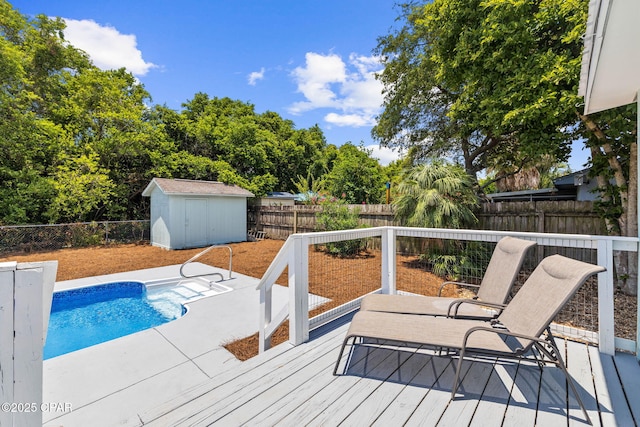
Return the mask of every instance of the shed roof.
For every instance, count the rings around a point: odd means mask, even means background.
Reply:
[[[221,182],[179,179],[154,178],[145,189],[141,195],[149,197],[152,191],[155,187],[159,188],[164,194],[173,195],[225,196],[240,197],[254,197],[253,193],[238,186],[226,184]]]

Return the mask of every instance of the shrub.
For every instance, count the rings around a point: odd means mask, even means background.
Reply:
[[[332,198],[321,202],[322,210],[316,214],[316,231],[329,231],[351,229],[361,228],[364,227],[358,224],[359,214],[359,209],[350,209],[348,205],[342,200]],[[366,243],[365,239],[354,239],[350,240],[329,243],[325,244],[323,250],[332,255],[342,257],[354,256],[358,254],[366,248]]]

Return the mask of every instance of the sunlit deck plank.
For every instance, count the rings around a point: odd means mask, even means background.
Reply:
[[[270,381],[245,389],[230,396],[226,399],[206,407],[189,421],[195,425],[209,425],[216,422],[222,425],[242,425],[252,420],[255,414],[261,413],[277,402],[295,396],[298,392],[297,387],[315,378],[319,366],[324,371],[328,371],[335,361],[335,352],[331,351],[318,356],[314,361],[309,360],[297,370],[292,370],[288,376],[282,379],[274,378]]]
[[[536,425],[543,426],[564,426],[568,425],[568,413],[567,386],[566,377],[559,368],[551,366],[544,368],[541,373],[540,388],[538,402],[538,408],[536,416]],[[558,347],[563,358],[566,360],[566,352],[563,340],[557,340]]]
[[[495,426],[497,421],[501,421],[506,411],[509,407],[507,404],[516,377],[518,365],[517,363],[512,363],[506,364],[496,363],[494,367],[486,387],[478,404],[472,420],[469,426],[483,427]],[[520,425],[534,425],[522,422],[521,421]]]
[[[437,425],[438,421],[449,404],[452,384],[455,377],[455,360],[448,364],[438,378],[429,392],[411,414],[405,425],[411,426]],[[466,375],[471,365],[469,362],[465,362],[462,367],[463,371],[461,374],[462,379]]]
[[[510,374],[514,371],[515,380],[512,385],[506,411],[504,417],[503,426],[507,427],[534,426],[536,422],[537,408],[539,398],[541,377],[542,373],[540,369],[536,364],[521,362],[517,365],[510,366],[505,364],[504,370]]]
[[[432,356],[428,354],[414,353],[403,363],[359,405],[354,409],[344,421],[344,425],[354,425],[358,424],[367,425],[371,425],[398,397],[402,392],[415,378],[425,366],[431,364]]]
[[[586,408],[594,427],[601,426],[600,421],[595,389],[593,381],[593,375],[588,350],[588,345],[581,343],[566,341],[565,344],[567,348],[567,368],[571,377]],[[571,425],[587,425],[584,415],[577,401],[570,390],[569,420]]]
[[[314,394],[308,397],[293,410],[280,420],[281,425],[304,425],[317,422],[327,417],[328,408],[334,410],[341,405],[343,400],[352,398],[359,402],[365,399],[357,395],[364,390],[368,390],[372,385],[381,381],[370,378],[366,378],[365,374],[373,375],[378,372],[380,367],[385,366],[387,359],[397,355],[393,350],[381,351],[381,349],[360,347],[360,351],[355,352],[351,359],[348,374],[334,377],[332,373],[333,367],[323,375],[332,379],[331,383]],[[337,415],[332,416],[330,412],[329,417],[335,421],[341,418]]]
[[[250,361],[190,391],[187,400],[179,396],[148,419],[155,420],[146,425],[328,425],[419,425],[528,426],[539,425],[552,426],[585,425],[583,415],[574,399],[568,403],[566,381],[560,369],[548,364],[542,372],[534,363],[514,361],[466,360],[463,364],[463,380],[456,399],[449,403],[456,359],[444,356],[382,348],[355,346],[346,374],[333,377],[332,372],[347,327],[340,328],[300,346],[275,352],[273,360],[263,354],[260,363]],[[558,342],[596,425],[602,416],[602,425],[633,425],[633,418],[624,398],[623,387],[618,381],[616,366],[627,376],[624,390],[632,403],[640,388],[637,379],[640,369],[632,356],[624,357],[614,365],[612,358],[600,354],[596,348],[574,343]]]
[[[286,371],[300,361],[299,355],[303,354],[311,358],[319,353],[323,353],[327,351],[323,346],[319,346],[314,342],[310,342],[284,351],[276,350],[276,356],[270,359],[267,352],[259,356],[261,363],[252,363],[248,360],[248,365],[243,365],[213,378],[196,387],[188,394],[187,399],[179,396],[177,401],[171,401],[140,416],[146,425],[177,425],[188,420],[208,405],[212,405],[230,395],[277,376],[286,375]],[[344,331],[337,330],[328,337],[344,335]]]
[[[422,368],[405,388],[398,394],[394,400],[378,417],[373,424],[374,426],[385,427],[391,425],[403,425],[411,416],[414,410],[428,395],[438,380],[439,376],[450,366],[452,361],[450,358],[436,357],[432,357],[427,364],[424,364]]]
[[[591,347],[592,360],[598,361],[600,369],[597,369],[598,365],[592,363],[592,367],[594,374],[597,390],[599,397],[601,416],[604,426],[613,425],[623,426],[634,425],[634,421],[623,390],[615,365],[613,357],[599,353],[597,348]],[[608,399],[601,396],[608,395]],[[637,371],[640,373],[640,366]],[[640,392],[639,388],[635,393]]]
[[[447,426],[451,426],[468,425],[471,421],[482,396],[487,386],[494,368],[494,360],[482,360],[476,361],[466,360],[462,363],[469,363],[470,366],[456,394],[456,399],[450,402],[439,420],[438,425]],[[453,381],[449,386],[449,391],[453,385]],[[505,408],[500,411],[503,413]]]
[[[637,425],[640,424],[640,398],[637,397],[640,395],[640,366],[635,356],[628,354],[620,354],[615,356],[615,365],[618,371],[620,380],[630,406],[630,409]]]
[[[259,370],[254,370],[247,372],[243,379],[231,390],[226,390],[224,395],[217,394],[195,402],[197,407],[189,417],[182,422],[172,423],[172,425],[208,425],[230,416],[231,412],[242,406],[250,408],[243,411],[245,417],[251,410],[251,403],[255,401],[270,400],[271,389],[274,385],[284,382],[288,384],[299,383],[305,377],[309,375],[309,370],[316,371],[320,365],[330,358],[335,359],[333,355],[337,347],[325,345],[314,347],[295,358],[291,358],[285,363],[280,364],[269,371]],[[290,380],[293,375],[294,379]]]

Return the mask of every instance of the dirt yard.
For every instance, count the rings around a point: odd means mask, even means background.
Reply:
[[[170,265],[181,264],[203,250],[201,249],[177,250],[166,250],[146,244],[125,244],[73,249],[64,249],[47,252],[24,254],[18,254],[0,257],[0,262],[12,260],[20,262],[31,261],[58,260],[57,281],[74,279]],[[246,242],[229,245],[233,248],[233,271],[258,278],[262,276],[284,242],[277,240],[264,240],[257,242]],[[215,253],[211,252],[202,259],[207,263],[213,260],[215,265],[224,268],[228,267],[228,259],[225,250]]]

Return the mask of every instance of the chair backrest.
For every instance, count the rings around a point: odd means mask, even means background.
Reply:
[[[528,249],[537,244],[535,242],[506,236],[499,241],[496,246],[484,275],[477,295],[480,300],[492,303],[502,304],[506,302],[512,287],[516,280]]]
[[[524,334],[530,336],[539,337],[563,307],[586,280],[593,274],[605,271],[605,268],[559,255],[553,255],[543,259],[499,316],[498,321],[512,332]]]

